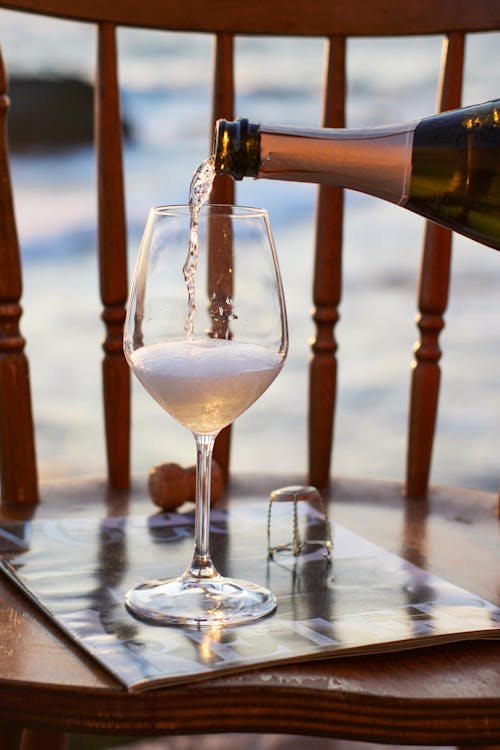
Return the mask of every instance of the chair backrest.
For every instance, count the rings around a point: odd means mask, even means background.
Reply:
[[[345,125],[346,99],[346,42],[352,37],[442,34],[444,39],[438,105],[441,110],[461,106],[465,34],[500,29],[500,6],[497,0],[478,0],[457,7],[447,0],[408,0],[396,9],[390,0],[354,0],[312,0],[308,3],[281,0],[227,3],[220,0],[150,3],[133,0],[109,0],[100,4],[81,0],[18,0],[0,3],[0,7],[45,14],[96,24],[98,33],[95,97],[95,137],[98,183],[98,244],[102,316],[105,326],[103,379],[109,482],[113,488],[126,488],[129,482],[130,404],[129,372],[122,353],[122,333],[127,292],[126,236],[117,53],[115,31],[120,26],[199,32],[214,35],[216,48],[213,78],[212,119],[234,117],[234,39],[239,35],[315,36],[325,38],[328,48],[325,75],[323,125],[337,128]],[[2,131],[0,147],[0,411],[0,461],[3,498],[8,501],[33,502],[38,499],[36,462],[28,369],[20,327],[22,281],[21,264],[13,207],[5,127]],[[309,402],[309,480],[320,487],[328,485],[332,448],[337,372],[335,325],[339,317],[341,283],[343,194],[338,188],[320,187],[318,196],[313,298],[316,332],[312,348]],[[439,391],[440,332],[443,326],[449,286],[451,234],[446,230],[430,224],[426,226],[418,293],[418,326],[421,337],[415,348],[409,416],[406,493],[419,498],[427,493]],[[233,202],[234,184],[221,177],[215,186],[214,202]],[[229,459],[229,430],[217,440],[216,457],[227,474]],[[9,106],[7,79],[2,65],[0,80],[1,117],[5,121]]]

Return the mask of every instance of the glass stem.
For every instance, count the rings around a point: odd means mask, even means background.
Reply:
[[[195,546],[193,559],[188,571],[190,575],[201,578],[210,578],[218,575],[210,557],[209,546],[210,503],[211,485],[211,466],[215,435],[196,435],[197,456],[196,477],[195,535]]]

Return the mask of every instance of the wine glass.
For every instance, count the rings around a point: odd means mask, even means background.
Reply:
[[[125,325],[124,350],[130,367],[149,394],[173,417],[192,432],[196,440],[197,460],[194,555],[186,570],[177,578],[144,582],[130,590],[125,599],[127,608],[139,618],[158,623],[202,627],[225,626],[244,623],[270,613],[277,606],[273,594],[261,585],[221,576],[210,559],[209,545],[210,472],[213,446],[217,434],[257,400],[281,371],[287,353],[288,337],[284,296],[268,215],[263,209],[221,205],[205,205],[197,213],[194,227],[190,206],[156,206],[149,212],[132,283]],[[193,241],[193,229],[197,229],[197,243]]]

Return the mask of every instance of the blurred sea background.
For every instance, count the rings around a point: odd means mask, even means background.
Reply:
[[[24,265],[23,329],[30,361],[41,479],[105,472],[100,387],[102,325],[99,314],[96,250],[96,182],[92,145],[16,152],[11,164]],[[419,265],[423,222],[419,217],[369,196],[346,192],[344,295],[337,332],[340,363],[333,473],[396,478],[404,474],[405,428],[412,349],[416,338],[414,289]],[[147,213],[151,204],[186,203],[191,173],[210,152],[210,87],[212,40],[206,36],[120,29],[118,39],[121,57],[120,78],[123,116],[130,125],[131,137],[124,144],[130,276]],[[454,241],[453,274],[447,324],[442,336],[442,394],[432,476],[434,483],[456,483],[496,490],[500,471],[500,254],[458,236]],[[290,472],[291,477],[306,469],[306,435],[307,367],[311,322],[311,276],[316,186],[245,179],[237,188],[237,202],[269,209],[288,302],[291,345],[287,366],[272,387],[234,426],[232,469]],[[407,121],[434,113],[441,38],[364,39],[350,43],[348,77],[351,101],[347,125],[351,127]],[[237,114],[258,122],[318,126],[322,120],[319,99],[324,41],[319,39],[242,39],[237,39]],[[0,39],[10,77],[71,75],[90,83],[94,75],[95,32],[90,26],[0,10]],[[162,412],[135,381],[133,385],[133,472],[143,472],[159,462],[195,463],[193,436]],[[467,47],[464,105],[500,97],[500,34],[478,34]],[[31,122],[34,141],[38,122]]]

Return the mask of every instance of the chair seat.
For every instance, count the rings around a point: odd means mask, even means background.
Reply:
[[[0,665],[0,720],[34,727],[119,734],[190,734],[220,731],[220,711],[223,704],[225,731],[315,734],[361,740],[408,744],[500,743],[500,646],[496,640],[464,641],[398,653],[354,656],[271,667],[143,693],[130,693],[78,648],[3,576],[0,580]],[[371,541],[498,605],[499,524],[495,522],[496,500],[493,494],[442,487],[431,489],[427,503],[402,501],[400,483],[339,479],[331,483],[331,518]],[[136,482],[130,492],[112,493],[102,482],[92,481],[77,485],[61,483],[42,486],[43,503],[35,509],[36,518],[77,516],[90,514],[125,515],[128,509],[149,515],[156,510],[147,496],[145,480]],[[265,515],[269,489],[292,482],[290,477],[264,477],[256,481],[234,478],[227,493],[231,506],[261,500]],[[18,506],[10,517],[23,515]],[[68,496],[74,500],[68,509]]]

